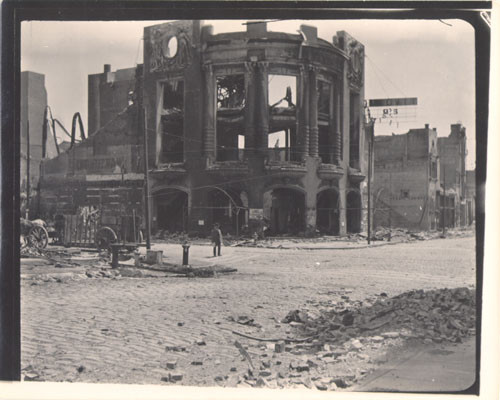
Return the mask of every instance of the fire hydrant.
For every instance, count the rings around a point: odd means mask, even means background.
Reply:
[[[182,244],[183,250],[183,258],[182,265],[189,265],[189,250],[190,244],[189,244],[186,242]]]

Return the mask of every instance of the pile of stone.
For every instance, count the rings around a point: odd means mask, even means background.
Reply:
[[[390,298],[384,293],[378,296],[373,303],[353,302],[343,302],[314,315],[296,310],[289,313],[283,321],[291,324],[296,327],[302,336],[314,338],[314,342],[321,346],[325,343],[338,344],[360,337],[381,335],[385,337],[390,333],[389,337],[398,337],[411,338],[428,342],[461,342],[463,338],[467,337],[475,333],[476,313],[475,290],[464,288],[448,289],[427,290],[417,290],[406,292],[394,297]]]
[[[21,246],[20,254],[21,258],[37,258],[42,257],[44,256],[44,252],[40,249],[37,247],[33,245],[28,244],[25,246]]]
[[[390,240],[397,241],[404,241],[427,240],[439,237],[440,232],[413,231],[405,229],[399,228],[395,228],[379,227],[371,236],[372,240],[386,241]]]

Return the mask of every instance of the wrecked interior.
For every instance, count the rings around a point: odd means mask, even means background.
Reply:
[[[245,135],[244,120],[245,102],[246,98],[245,85],[245,78],[243,74],[217,76],[216,81],[217,88],[216,137],[217,147],[216,152],[217,156],[216,161],[243,161],[244,157],[244,139]]]
[[[335,235],[339,235],[340,221],[340,202],[339,191],[332,189],[326,189],[317,194],[317,228],[321,234]]]
[[[161,112],[160,110],[161,118],[162,145],[160,162],[167,163],[182,163],[184,159],[184,82],[179,79],[177,80],[170,80],[162,83],[163,88],[162,93]]]

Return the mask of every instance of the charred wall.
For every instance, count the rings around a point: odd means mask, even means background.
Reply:
[[[412,229],[433,229],[437,227],[439,216],[439,205],[437,195],[439,191],[437,132],[427,126],[422,129],[412,129],[407,134],[376,137],[374,149],[375,160],[374,183],[374,226],[390,226]]]

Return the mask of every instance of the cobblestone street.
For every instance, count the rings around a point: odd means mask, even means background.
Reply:
[[[390,297],[412,289],[475,287],[475,237],[461,237],[392,244],[370,248],[329,250],[277,249],[239,247],[223,247],[223,256],[216,258],[217,264],[237,268],[237,272],[209,278],[192,278],[165,276],[142,278],[87,279],[35,283],[24,276],[22,280],[22,368],[37,371],[40,380],[51,381],[169,384],[161,380],[170,373],[182,373],[182,380],[176,384],[208,386],[234,386],[249,367],[234,344],[237,339],[247,350],[255,365],[267,360],[283,368],[303,356],[289,352],[275,353],[269,344],[234,335],[233,330],[262,338],[285,337],[293,335],[293,327],[280,321],[293,309],[314,309],[316,304],[346,300],[360,301],[384,291]],[[362,358],[351,358],[349,354],[339,362],[320,364],[315,372],[320,376],[349,375],[360,369],[373,370],[377,365],[377,359],[404,343],[401,338],[393,339],[387,338],[381,346],[366,349]],[[194,245],[190,248],[192,258],[212,262],[210,247]],[[180,255],[179,245],[162,245],[165,254]],[[255,325],[242,325],[234,322],[241,315],[254,320]],[[169,371],[166,363],[175,363]]]

